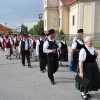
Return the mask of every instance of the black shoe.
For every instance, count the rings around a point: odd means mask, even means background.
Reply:
[[[51,80],[51,84],[54,85],[55,85],[55,82]]]
[[[47,71],[46,67],[44,70]]]
[[[82,100],[89,100],[87,97],[87,95],[82,95],[80,96],[84,99]]]
[[[45,70],[41,70],[42,73],[45,73]]]
[[[86,94],[88,98],[91,98],[91,96],[88,92],[88,94]]]
[[[23,68],[25,65],[26,64],[23,64]]]
[[[11,58],[8,60],[13,60]]]
[[[32,66],[30,65],[28,65],[28,68],[32,68]]]

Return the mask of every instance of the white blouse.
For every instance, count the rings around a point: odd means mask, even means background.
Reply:
[[[77,45],[76,41],[80,44],[84,45],[82,44],[84,44],[83,41],[82,41],[78,39],[72,43],[72,49],[76,49]]]
[[[85,61],[86,59],[86,54],[87,56],[85,49],[84,48],[80,50],[79,57],[80,62],[81,61]],[[93,54],[94,56],[95,51],[94,47],[90,47],[86,46],[86,47],[92,56]]]
[[[48,50],[49,44],[50,43],[46,40],[43,45],[43,52],[47,54],[52,53],[53,50],[49,49]],[[48,39],[49,41],[56,41],[54,39],[52,40],[49,38]]]
[[[62,41],[59,43],[59,47],[61,48],[62,46],[61,42],[64,43],[62,44],[66,44],[66,42],[64,41]]]

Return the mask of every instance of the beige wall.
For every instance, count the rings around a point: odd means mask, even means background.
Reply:
[[[57,6],[58,8],[58,2],[59,4],[58,0],[44,0],[44,31],[47,31],[52,28],[58,31],[59,29],[59,14]]]
[[[45,31],[49,31],[48,30],[53,28],[54,29],[57,31],[59,30],[59,14],[58,9],[54,8],[50,9],[52,8],[47,8],[49,9],[45,11],[44,14],[44,22],[45,24],[46,21],[46,25],[44,24],[44,29]]]
[[[43,0],[44,9],[46,6],[47,8],[48,0]]]
[[[93,12],[94,14],[92,7],[93,9],[92,4],[84,4],[83,7],[83,28],[85,32],[85,33],[90,34],[92,33],[92,29],[93,27],[92,28],[93,20],[95,20],[91,18],[93,18]]]
[[[62,30],[63,30],[65,34],[68,34],[69,32],[69,9],[66,7],[59,7],[59,14],[60,22],[59,31]]]
[[[48,26],[47,25],[48,19],[47,14],[47,10],[45,10],[44,13],[44,31],[47,31]]]
[[[78,13],[79,11],[78,20],[78,29],[83,28],[85,33],[88,34],[93,34],[94,32],[94,24],[95,10],[95,3],[93,2],[89,2],[85,1],[80,3],[79,4],[79,8]]]
[[[59,3],[59,0],[47,0],[48,2],[48,6],[51,6],[58,7]]]
[[[44,4],[44,8],[47,7],[57,7],[59,4],[59,0],[43,0]]]
[[[97,1],[95,4],[95,31],[94,29],[95,33],[100,33],[100,1]]]
[[[78,25],[78,4],[75,5],[70,7],[69,18],[69,34],[76,34],[77,33]],[[73,27],[73,16],[75,16],[75,25]]]

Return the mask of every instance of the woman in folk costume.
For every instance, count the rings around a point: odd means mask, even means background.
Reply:
[[[61,40],[59,44],[59,55],[60,65],[62,65],[62,61],[66,62],[66,66],[68,67],[68,63],[67,65],[68,61],[68,49],[67,44],[65,40],[65,36],[63,36],[62,35]]]
[[[93,46],[93,38],[91,36],[87,36],[87,38],[86,36],[84,40],[85,42],[85,46],[80,50],[79,57],[79,75],[82,80],[84,77],[88,79],[89,81],[88,87],[86,88],[83,87],[80,83],[76,81],[76,88],[82,92],[82,95],[81,95],[84,100],[89,100],[87,99],[91,97],[91,95],[87,92],[92,91],[98,91],[99,88],[100,90],[100,72],[96,61],[98,54],[95,50]]]
[[[79,51],[84,47],[83,36],[83,29],[79,29],[78,31],[77,38],[73,41],[72,46],[71,60],[70,67],[70,71],[76,72],[75,73],[76,76],[77,71],[78,59],[79,55]]]
[[[5,56],[6,54],[8,60],[8,57],[11,61],[12,50],[10,49],[12,49],[12,45],[10,40],[8,36],[6,36],[5,45]]]

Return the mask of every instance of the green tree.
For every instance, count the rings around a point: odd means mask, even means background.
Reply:
[[[31,35],[40,35],[40,33],[44,31],[44,21],[42,20],[40,21],[35,25],[34,24],[33,28],[30,29],[29,32]]]
[[[61,36],[62,35],[64,35],[64,33],[62,29],[60,31]]]
[[[28,34],[28,30],[27,25],[26,27],[23,23],[21,26],[21,34]]]

